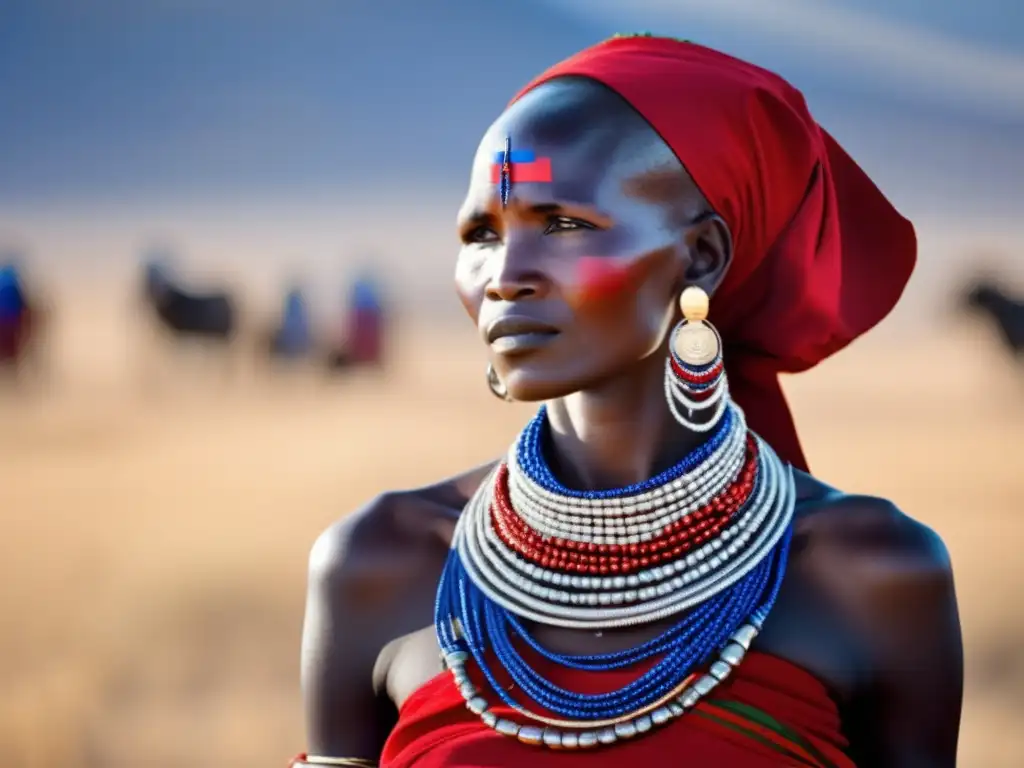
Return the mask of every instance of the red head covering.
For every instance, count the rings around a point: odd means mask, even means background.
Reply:
[[[711,305],[711,317],[724,341],[731,393],[747,415],[749,424],[786,460],[803,469],[808,468],[777,374],[807,370],[877,324],[895,306],[916,262],[916,237],[911,223],[902,217],[845,151],[812,118],[800,92],[773,73],[708,48],[667,38],[625,36],[596,45],[550,68],[521,91],[515,99],[548,80],[565,76],[585,76],[606,85],[627,100],[655,129],[684,165],[715,211],[726,221],[734,240],[733,262]]]

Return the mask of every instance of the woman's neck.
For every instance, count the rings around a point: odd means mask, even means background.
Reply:
[[[654,353],[624,374],[591,388],[548,403],[547,407],[551,442],[544,448],[552,470],[562,483],[575,489],[605,489],[626,486],[649,479],[676,463],[707,439],[708,433],[696,433],[678,424],[669,411],[664,392],[664,357]]]

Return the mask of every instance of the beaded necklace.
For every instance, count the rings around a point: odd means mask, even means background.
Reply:
[[[505,459],[475,493],[458,521],[438,590],[434,621],[444,662],[470,709],[490,728],[528,744],[560,748],[586,748],[634,737],[681,716],[738,666],[777,598],[788,558],[795,493],[791,469],[746,425],[743,413],[723,392],[705,444],[653,479],[615,490],[579,491],[563,487],[555,478],[540,449],[548,426],[545,408],[527,425]],[[654,638],[624,651],[599,654],[558,654],[533,640],[523,621],[598,632],[670,619],[674,621]],[[622,688],[602,694],[583,694],[558,687],[528,665],[517,649],[525,645],[546,660],[567,668],[597,672],[649,662],[647,670]],[[524,723],[496,716],[486,695],[470,680],[466,667],[472,661],[495,697],[524,718]],[[498,681],[492,666],[497,661],[524,700],[517,700]],[[712,380],[721,373],[712,366],[696,375]],[[551,714],[530,710],[529,703]]]

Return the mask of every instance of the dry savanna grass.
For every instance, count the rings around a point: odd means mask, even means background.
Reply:
[[[395,368],[386,379],[358,378],[330,385],[302,376],[267,383],[246,379],[228,386],[195,359],[162,366],[159,387],[142,390],[132,374],[134,348],[118,323],[89,323],[81,316],[55,340],[56,379],[48,392],[0,401],[0,502],[5,525],[0,562],[0,764],[20,768],[278,766],[303,746],[297,668],[306,553],[318,530],[383,489],[408,486],[435,479],[498,454],[530,411],[497,402],[485,391],[481,352],[467,332],[404,332]],[[968,689],[962,736],[962,765],[991,767],[1024,765],[1024,734],[1016,726],[1024,707],[1023,627],[1019,598],[1024,572],[1017,559],[1022,539],[1024,390],[986,335],[960,328],[912,342],[863,341],[819,369],[786,382],[817,474],[845,488],[885,495],[942,533],[955,561],[968,656]]]

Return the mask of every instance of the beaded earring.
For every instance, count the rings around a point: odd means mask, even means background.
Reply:
[[[510,402],[514,399],[509,396],[507,389],[498,377],[494,369],[493,365],[489,363],[486,370],[486,380],[489,389],[494,396],[506,402]]]
[[[728,384],[724,369],[721,339],[717,331],[706,319],[709,307],[709,296],[700,288],[691,285],[682,292],[679,301],[684,319],[672,331],[669,356],[666,363],[665,384],[666,397],[672,414],[680,424],[696,432],[709,432],[718,424],[725,413],[728,402]],[[694,413],[714,409],[709,418],[694,421]]]

